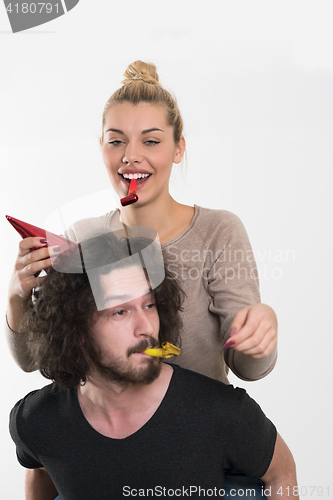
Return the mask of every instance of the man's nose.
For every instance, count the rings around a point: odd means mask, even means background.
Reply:
[[[139,310],[141,311],[136,311],[135,317],[135,321],[134,334],[137,336],[145,337],[149,337],[153,335],[154,333],[154,326],[150,318],[148,317],[147,310]]]

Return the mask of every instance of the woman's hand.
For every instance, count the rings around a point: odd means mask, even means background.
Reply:
[[[254,358],[264,358],[271,354],[277,344],[277,328],[278,328],[276,315],[273,309],[269,305],[259,303],[246,307],[237,313],[230,327],[230,336],[225,346],[227,348],[232,348],[235,350],[251,356]]]
[[[19,327],[24,308],[23,308],[33,289],[40,283],[43,278],[38,276],[41,271],[51,267],[51,262],[50,253],[55,254],[61,250],[60,247],[46,247],[47,241],[38,237],[29,237],[22,240],[19,245],[19,250],[12,275],[9,285],[9,291],[7,313],[7,320],[10,327],[15,331],[19,331]],[[31,250],[37,247],[37,250]]]

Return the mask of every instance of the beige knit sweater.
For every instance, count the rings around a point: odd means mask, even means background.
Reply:
[[[247,305],[260,302],[260,297],[256,266],[253,254],[245,228],[239,218],[230,212],[222,210],[212,210],[195,206],[195,213],[190,226],[174,239],[164,244],[163,248],[167,259],[167,265],[173,276],[179,279],[186,294],[184,304],[181,354],[172,361],[181,366],[198,372],[227,383],[228,366],[240,378],[246,380],[257,380],[267,375],[274,367],[276,360],[276,350],[268,357],[261,359],[255,359],[251,357],[223,347],[227,339],[230,326],[236,313]],[[66,236],[73,240],[81,241],[97,231],[122,229],[118,210],[96,218],[79,220],[68,229]],[[21,368],[26,371],[33,371],[35,366],[27,354],[25,335],[13,332],[6,324],[7,339],[13,356]]]

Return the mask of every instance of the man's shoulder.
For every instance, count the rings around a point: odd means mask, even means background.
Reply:
[[[181,367],[177,365],[172,365],[174,369],[174,379],[175,385],[180,387],[181,391],[188,395],[189,398],[200,398],[201,401],[205,400],[211,404],[214,404],[222,400],[231,404],[242,404],[243,399],[247,397],[247,394],[245,390],[240,388],[236,388],[232,385],[224,383],[201,374]]]
[[[56,384],[52,383],[38,390],[35,390],[29,393],[23,398],[17,402],[11,412],[11,418],[26,422],[35,422],[40,419],[43,420],[48,413],[55,413],[57,408],[59,408],[59,402],[67,396],[70,390],[60,388]]]
[[[245,389],[235,387],[213,379],[201,374],[173,365],[174,370],[173,383],[173,389],[170,394],[173,398],[172,408],[177,410],[180,419],[184,419],[193,428],[197,425],[201,426],[200,422],[210,426],[214,429],[222,423],[232,432],[237,428],[250,426],[254,428],[258,425],[263,428],[274,428],[273,424],[269,421],[260,407],[247,393]]]

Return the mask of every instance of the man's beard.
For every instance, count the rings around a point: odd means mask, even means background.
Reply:
[[[114,357],[109,356],[107,357],[101,352],[94,364],[96,369],[106,380],[119,383],[123,385],[151,384],[159,375],[162,367],[161,359],[157,357],[147,357],[143,366],[134,368],[128,365],[124,360]],[[145,339],[140,341],[136,346],[128,349],[127,354],[128,360],[132,354],[142,352],[149,348],[153,348],[159,345],[158,344],[157,340],[151,337],[149,341]]]

